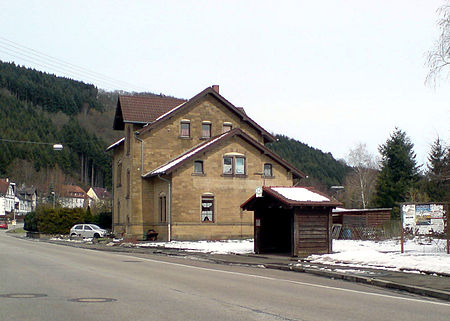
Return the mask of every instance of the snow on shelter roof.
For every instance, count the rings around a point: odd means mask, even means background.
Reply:
[[[287,199],[298,202],[308,202],[306,201],[315,202],[329,202],[331,198],[328,198],[322,195],[303,187],[271,187],[272,190],[278,193]]]
[[[341,206],[343,204],[326,195],[315,190],[311,187],[274,186],[272,187],[267,186],[263,186],[263,196],[273,197],[282,203],[292,206],[315,206],[332,207]],[[248,210],[254,210],[254,206],[258,203],[258,198],[255,193],[254,195],[241,205],[241,208]]]

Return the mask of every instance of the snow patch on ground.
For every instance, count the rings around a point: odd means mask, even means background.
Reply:
[[[311,255],[306,259],[312,263],[317,263],[353,267],[358,267],[373,268],[415,272],[420,271],[434,273],[443,273],[450,274],[450,255],[446,254],[446,240],[420,238],[416,238],[412,240],[406,240],[404,246],[405,251],[401,254],[401,247],[400,240],[372,241],[340,240],[333,240],[333,254],[317,255]]]
[[[155,247],[171,249],[182,249],[186,251],[191,251],[207,253],[222,254],[244,254],[253,253],[254,245],[252,238],[245,240],[234,240],[212,241],[197,241],[193,242],[187,241],[158,242],[150,242],[137,244],[138,247]]]

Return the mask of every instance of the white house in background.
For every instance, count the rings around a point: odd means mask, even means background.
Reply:
[[[62,185],[59,195],[57,193],[57,201],[62,207],[69,208],[86,208],[89,204],[89,197],[85,191],[81,187],[74,185]]]
[[[96,187],[92,187],[88,190],[87,195],[88,195],[90,199],[90,203],[88,204],[92,207],[97,205],[102,206],[106,206],[111,207],[112,205],[112,197],[111,193],[106,190],[106,188]]]
[[[30,212],[35,210],[36,209],[37,201],[37,193],[35,188],[33,187],[25,187],[21,186],[23,187],[17,188],[16,195],[17,200],[18,198],[18,207],[16,204],[16,215],[25,215]]]
[[[10,182],[8,178],[0,178],[0,217],[3,217],[9,214],[14,210],[15,206],[15,191],[16,187],[14,182]]]

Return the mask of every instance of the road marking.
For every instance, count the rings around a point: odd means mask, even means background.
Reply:
[[[356,290],[347,289],[304,282],[263,276],[252,274],[215,269],[193,266],[188,265],[184,264],[162,261],[146,258],[138,257],[142,260],[150,262],[169,265],[193,269],[199,270],[234,275],[249,277],[273,281],[282,281],[293,284],[313,287],[351,293],[362,294],[392,299],[431,304],[445,306],[449,307],[450,304],[441,302],[428,301],[419,299],[400,297],[391,295],[375,293],[367,292]],[[128,255],[121,254],[117,254],[117,255],[129,258],[136,258]]]

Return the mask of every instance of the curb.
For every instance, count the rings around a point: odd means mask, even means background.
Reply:
[[[352,282],[366,284],[384,288],[400,290],[412,293],[435,298],[450,301],[450,292],[415,286],[412,286],[394,282],[373,278],[351,275],[329,271],[319,270],[309,268],[272,264],[264,264],[265,268],[275,269],[313,274],[330,278],[339,279]]]

